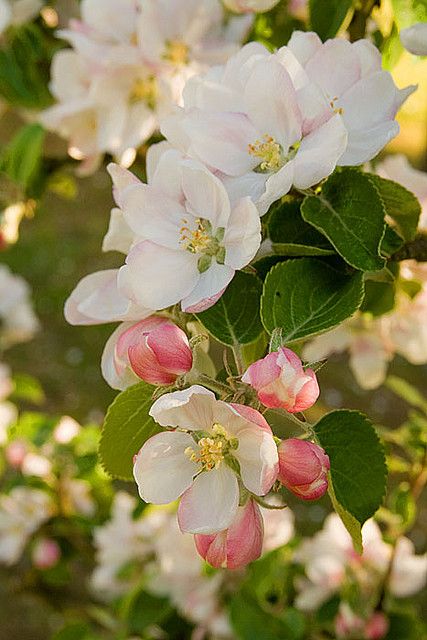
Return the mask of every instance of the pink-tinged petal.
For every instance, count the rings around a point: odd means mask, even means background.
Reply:
[[[214,470],[200,473],[195,479],[193,484],[184,494],[181,499],[178,510],[178,521],[182,532],[208,534],[218,532],[229,527],[233,521],[237,511],[239,499],[239,491],[237,478],[234,472],[223,463],[219,468]]]
[[[188,251],[171,249],[163,247],[149,241],[144,241],[134,246],[127,258],[125,266],[120,269],[118,280],[119,288],[127,297],[141,305],[157,310],[163,309],[176,303],[188,296],[197,284],[200,276],[197,266],[197,257]]]
[[[297,188],[305,189],[314,185],[330,175],[334,170],[340,158],[346,149],[348,137],[347,131],[340,115],[336,115],[327,122],[302,139],[297,155],[294,160],[294,184]]]
[[[326,92],[329,99],[332,100],[340,96],[360,79],[361,75],[361,65],[357,53],[349,42],[343,39],[335,38],[326,42],[307,63],[305,67],[306,71],[312,82],[317,83]],[[341,61],[337,66],[337,60]]]
[[[261,413],[255,409],[251,407],[237,403],[230,403],[230,406],[246,421],[255,425],[256,425],[270,434],[272,434],[271,428],[267,421]]]
[[[298,31],[294,31],[287,45],[292,52],[297,58],[301,65],[305,66],[308,61],[317,53],[320,51],[323,45],[319,36],[313,32],[305,32],[297,30]]]
[[[136,185],[141,183],[137,177],[134,174],[115,163],[108,163],[107,170],[111,177],[113,182],[113,195],[116,203],[120,208],[122,205],[121,197],[128,187]]]
[[[238,437],[239,445],[234,454],[240,465],[242,480],[246,488],[253,493],[257,495],[265,495],[272,487],[277,477],[278,469],[278,458],[277,447],[271,434],[265,430],[252,426],[238,432]]]
[[[141,341],[152,331],[166,325],[170,325],[174,326],[172,322],[166,318],[160,316],[152,315],[152,316],[131,325],[127,329],[121,333],[117,342],[116,352],[119,359],[126,361],[129,347]]]
[[[339,160],[336,166],[357,166],[366,162],[374,158],[385,145],[398,135],[400,128],[398,123],[393,120],[388,120],[368,129],[353,130],[349,132],[348,144],[346,150]]]
[[[158,153],[159,157],[157,161],[157,165],[149,182],[151,186],[163,192],[167,197],[176,202],[184,203],[184,195],[182,189],[182,162],[184,158],[183,154],[174,148]],[[148,154],[151,152],[149,151],[158,145],[154,145],[154,147],[150,147]],[[149,161],[153,163],[152,157]],[[147,155],[147,163],[149,158]],[[159,143],[161,146],[163,143]]]
[[[315,404],[320,394],[320,391],[315,372],[310,369],[305,369],[305,376],[309,380],[305,380],[304,383],[297,393],[294,406],[292,412],[298,413],[306,410]]]
[[[186,456],[185,449],[194,445],[194,441],[189,434],[178,432],[164,432],[156,435],[147,440],[135,458],[134,463],[134,476],[142,499],[146,502],[157,504],[167,504],[175,500],[189,488],[197,471],[197,465]]]
[[[263,541],[263,520],[258,506],[252,499],[243,507],[239,507],[235,519],[229,528],[214,535],[195,535],[195,541],[196,547],[200,555],[215,568],[225,567],[229,569],[237,569],[245,566],[261,556]]]
[[[151,408],[149,413],[152,418],[162,426],[179,427],[194,430],[210,430],[215,421],[213,415],[213,408],[217,402],[214,393],[198,385],[194,385],[186,389],[166,394],[155,401]]]
[[[389,622],[387,618],[383,612],[377,610],[373,615],[367,623],[364,630],[364,636],[365,640],[380,640],[386,636],[388,632],[389,628]]]
[[[250,366],[242,377],[242,381],[252,386],[256,391],[271,384],[280,376],[281,369],[277,364],[277,360],[278,352],[272,352],[263,358],[250,365]]]
[[[162,367],[160,367],[156,356],[148,346],[146,340],[130,347],[129,346],[128,355],[131,368],[138,377],[147,382],[154,385],[170,385],[174,383],[177,377],[174,373],[167,371]]]
[[[245,88],[245,100],[248,117],[261,135],[265,133],[274,137],[277,142],[281,145],[286,153],[289,147],[301,138],[302,117],[297,102],[296,93],[290,77],[283,65],[272,57],[267,60],[258,62],[253,68]],[[255,139],[250,142],[255,143]]]
[[[186,207],[196,218],[200,217],[209,220],[212,224],[214,230],[220,227],[226,227],[231,213],[229,198],[226,191],[220,180],[206,169],[203,165],[190,160],[183,163],[182,171],[182,186],[186,200]]]
[[[247,265],[255,256],[261,244],[261,225],[257,209],[249,197],[240,200],[232,210],[229,223],[224,238],[224,245],[226,249],[226,256],[225,260],[226,264],[234,269],[240,269]]]
[[[147,183],[152,184],[153,179],[157,169],[159,165],[160,160],[165,153],[173,148],[167,140],[154,144],[150,146],[147,152],[146,159],[146,163]]]
[[[121,336],[134,325],[128,323],[124,323],[115,330],[106,343],[101,360],[101,371],[104,378],[109,385],[114,389],[123,390],[138,382],[138,378],[125,363],[118,366],[116,354],[116,348]]]
[[[327,473],[330,468],[329,458],[321,447],[308,441],[292,438],[281,442],[279,446],[279,474],[278,478],[282,484],[295,494],[306,500],[315,500],[322,496],[326,491],[328,486],[327,477]]]
[[[93,273],[83,278],[78,284],[68,299],[65,304],[64,313],[67,322],[74,325],[87,325],[126,320],[140,319],[145,316],[150,315],[150,311],[141,305],[135,305],[124,295],[118,289],[117,284],[118,270],[114,269]]]
[[[197,110],[187,115],[184,124],[185,130],[191,141],[191,150],[196,154],[198,158],[209,166],[229,176],[239,176],[244,174],[256,167],[258,163],[257,159],[250,155],[248,151],[248,146],[256,141],[258,133],[249,120],[246,115],[238,113],[217,112],[202,112]]]
[[[249,197],[254,203],[258,203],[265,190],[266,182],[268,178],[267,174],[250,171],[250,172],[238,177],[232,177],[224,176],[222,179],[229,196],[231,205],[233,207],[243,198]]]
[[[166,369],[178,375],[184,374],[190,370],[192,366],[192,354],[187,336],[182,329],[172,323],[167,323],[151,331],[147,338],[147,346],[152,349],[160,365]]]
[[[222,265],[213,260],[209,269],[200,275],[196,287],[192,290],[190,294],[183,299],[181,304],[182,310],[188,313],[193,309],[204,310],[215,304],[234,276],[235,270],[227,265]]]
[[[140,184],[127,189],[121,196],[121,206],[124,218],[133,232],[142,238],[171,249],[180,249],[181,229],[187,216],[185,209],[179,202],[168,197],[163,190],[147,185]]]

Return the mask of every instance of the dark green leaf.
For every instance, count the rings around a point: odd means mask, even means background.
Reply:
[[[310,18],[311,28],[318,33],[322,40],[334,37],[339,30],[348,12],[352,5],[352,0],[309,0]]]
[[[118,395],[110,406],[105,419],[101,438],[99,452],[102,464],[107,472],[113,477],[128,480],[132,479],[133,457],[150,437],[162,431],[158,424],[149,416],[149,411],[152,404],[154,387],[144,382],[142,382],[127,389]]]
[[[256,276],[238,271],[225,292],[214,306],[196,315],[198,319],[214,338],[224,344],[231,346],[253,343],[260,336],[263,330],[259,313],[260,299],[262,288],[260,280]]]
[[[275,328],[282,328],[284,339],[288,344],[330,329],[355,313],[362,303],[364,291],[362,273],[349,276],[316,259],[303,258],[299,260],[289,260],[272,268],[266,279],[261,304],[262,320],[267,331],[271,334]]]
[[[386,478],[387,472],[383,447],[371,422],[362,414],[356,411],[342,410],[337,410],[326,415],[313,427],[320,444],[329,456],[331,465],[330,473],[333,489],[336,499],[341,506],[362,525],[369,518],[375,513],[381,504],[385,493]]]
[[[231,623],[237,636],[240,640],[277,640],[280,638],[286,638],[286,640],[300,640],[304,635],[304,620],[301,613],[293,609],[289,612],[285,612],[281,617],[275,616],[270,611],[268,612],[262,609],[254,597],[245,589],[232,598],[230,610]]]
[[[28,190],[38,175],[41,167],[43,148],[45,133],[44,129],[38,124],[30,124],[21,128],[16,135],[3,152],[0,158],[0,171],[4,172],[10,178],[24,189]]]
[[[385,233],[383,239],[381,243],[381,254],[385,256],[390,257],[400,249],[405,243],[403,239],[394,229],[387,225]]]
[[[390,283],[373,281],[370,280],[365,282],[365,297],[361,309],[362,311],[370,313],[375,316],[380,316],[392,310],[395,305],[395,299],[396,289],[395,282]]]
[[[414,239],[416,233],[421,212],[421,206],[414,194],[398,183],[380,177],[376,175],[370,175],[379,193],[384,205],[386,215],[393,219],[402,238],[407,241]]]
[[[384,211],[383,203],[373,182],[369,176],[354,169],[344,169],[331,176],[324,185],[320,194],[307,197],[304,201],[301,209],[304,220],[312,225],[326,236],[345,261],[355,268],[364,271],[379,271],[384,267],[385,261],[380,255],[380,247],[385,232]]]
[[[156,624],[161,624],[164,619],[172,612],[172,607],[168,598],[160,598],[143,591],[139,591],[131,595],[126,605],[126,616],[129,634],[138,634],[143,635],[147,627]]]

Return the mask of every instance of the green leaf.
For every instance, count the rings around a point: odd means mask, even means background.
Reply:
[[[0,158],[0,170],[7,174],[16,183],[26,190],[30,188],[33,182],[37,179],[41,166],[45,133],[44,129],[38,124],[30,124],[21,128],[3,152]]]
[[[361,309],[362,311],[371,313],[374,316],[380,316],[390,311],[394,308],[395,304],[396,287],[394,282],[390,283],[386,282],[379,282],[370,280],[365,282],[365,297]]]
[[[232,346],[248,344],[255,341],[261,334],[263,330],[260,318],[259,310],[262,287],[260,280],[255,276],[244,272],[237,272],[227,289],[215,305],[207,310],[197,314],[197,318],[213,337],[225,345]]]
[[[389,614],[389,621],[390,625],[385,640],[421,640],[426,630],[423,622],[418,619],[415,614],[403,612],[398,612]]]
[[[318,247],[304,245],[300,245],[291,243],[274,243],[273,248],[274,252],[278,255],[290,257],[323,256],[334,255],[335,251],[332,249],[325,249]]]
[[[405,241],[413,240],[416,234],[417,229],[421,212],[421,206],[415,195],[410,191],[398,183],[388,180],[376,175],[370,174],[370,178],[374,183],[383,202],[386,215],[393,219],[396,224],[398,232]]]
[[[154,625],[161,625],[162,621],[170,615],[172,611],[172,606],[170,602],[167,598],[160,598],[139,590],[134,593],[126,600],[123,612],[126,618],[128,627],[128,633],[134,635],[134,634],[143,635],[147,627]]]
[[[330,413],[321,418],[314,427],[315,432],[319,443],[329,456],[331,465],[330,474],[333,493],[338,504],[361,525],[375,513],[381,504],[385,493],[387,469],[385,461],[384,449],[372,424],[367,417],[357,411],[343,410],[338,410]],[[355,522],[343,519],[347,527]]]
[[[127,389],[118,395],[110,406],[105,419],[100,444],[99,453],[101,462],[107,473],[113,477],[128,480],[132,480],[133,457],[140,449],[146,440],[158,433],[162,432],[161,428],[149,415],[149,410],[153,403],[153,395],[154,387],[144,382],[141,382]]]
[[[352,0],[309,0],[310,16],[310,21],[312,30],[316,31],[323,40],[334,37],[338,32],[349,10],[352,6]]]
[[[364,290],[362,273],[357,273],[349,276],[316,259],[304,258],[298,260],[290,260],[273,267],[267,276],[261,301],[261,314],[263,323],[267,331],[271,334],[275,328],[282,328],[285,342],[290,343],[312,336],[332,328],[355,313],[362,303]]]
[[[305,627],[303,615],[295,609],[289,609],[279,617],[274,615],[269,611],[265,611],[258,603],[251,593],[246,589],[242,589],[240,593],[233,597],[230,607],[230,616],[232,625],[237,637],[241,640],[276,640],[279,638],[286,638],[286,640],[299,640],[303,638]]]
[[[381,254],[385,256],[390,257],[400,249],[405,243],[404,239],[391,227],[386,224],[386,230],[383,238],[381,244]]]
[[[74,623],[70,623],[57,632],[52,636],[51,635],[51,640],[85,640],[89,639],[90,629],[85,622],[76,622]]]
[[[360,554],[363,554],[362,528],[360,522],[352,515],[347,511],[344,508],[338,501],[335,495],[332,478],[329,473],[329,481],[328,492],[334,509],[341,519],[351,537],[355,551]]]
[[[380,255],[380,247],[385,232],[384,209],[383,203],[373,182],[369,176],[354,169],[344,169],[331,176],[324,185],[320,194],[306,197],[301,208],[303,218],[326,236],[345,261],[355,268],[364,271],[379,271],[384,267],[385,261]]]

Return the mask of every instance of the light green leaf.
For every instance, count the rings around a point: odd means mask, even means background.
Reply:
[[[363,546],[361,526],[360,522],[346,510],[343,507],[336,498],[334,491],[333,482],[329,473],[329,483],[328,492],[334,509],[341,519],[344,525],[351,536],[354,548],[357,553],[362,554],[363,552]]]
[[[144,442],[154,435],[162,431],[161,427],[149,416],[149,410],[153,403],[153,397],[154,387],[144,382],[141,382],[127,389],[118,395],[110,406],[105,419],[100,444],[99,453],[101,462],[107,473],[113,477],[125,480],[132,480],[133,456],[138,453]]]
[[[359,270],[373,272],[381,270],[384,266],[385,260],[380,255],[380,247],[385,232],[384,209],[383,203],[373,182],[369,176],[354,169],[344,169],[331,176],[324,185],[320,194],[307,197],[304,201],[301,209],[304,220],[312,225],[326,236],[337,251],[347,263]]]
[[[344,513],[343,522],[349,529],[353,529],[355,525],[353,518],[361,525],[375,513],[381,504],[385,493],[387,470],[385,459],[384,449],[372,424],[367,417],[357,411],[343,410],[338,410],[330,413],[321,418],[313,427],[319,443],[329,456],[331,465],[330,476],[333,493],[337,502],[353,519],[348,519]],[[353,537],[357,539],[357,532],[351,531]]]
[[[352,6],[352,0],[309,0],[310,16],[310,21],[312,30],[316,31],[323,40],[334,37],[338,32],[348,12]]]
[[[225,345],[234,346],[252,343],[260,336],[263,330],[259,314],[260,298],[262,290],[262,284],[256,276],[238,271],[225,292],[214,306],[203,312],[197,314],[197,318],[213,337]]]
[[[263,323],[267,331],[271,334],[275,328],[282,328],[284,341],[288,344],[330,329],[355,313],[362,303],[364,291],[362,273],[357,273],[349,276],[316,259],[303,258],[299,260],[290,260],[273,267],[266,278],[261,303],[261,314]]]
[[[379,282],[371,280],[365,281],[365,297],[360,311],[368,312],[375,316],[380,316],[392,310],[395,305],[395,299],[396,289],[395,282]]]
[[[371,180],[373,181],[383,202],[386,215],[393,219],[396,224],[398,232],[404,240],[411,240],[415,237],[421,212],[421,206],[418,200],[413,193],[398,183],[380,177],[375,175],[370,175]]]
[[[386,381],[386,386],[410,405],[421,410],[427,414],[427,400],[420,392],[417,388],[410,384],[405,380],[396,376],[389,376]]]
[[[7,174],[11,179],[25,189],[28,189],[36,178],[40,170],[41,165],[45,132],[43,128],[37,124],[30,124],[21,128],[3,152],[0,158],[0,170]]]

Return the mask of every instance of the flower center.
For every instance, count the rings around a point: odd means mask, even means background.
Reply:
[[[256,158],[259,158],[261,161],[256,170],[260,172],[274,172],[281,168],[284,164],[283,150],[281,146],[272,136],[265,134],[261,139],[257,140],[252,144],[248,144],[248,154]]]
[[[201,466],[200,471],[210,471],[214,469],[218,469],[220,465],[230,450],[237,448],[238,444],[235,439],[230,438],[223,426],[219,424],[214,424],[210,434],[202,437],[198,441],[196,450],[191,447],[187,447],[184,452],[189,459]]]
[[[341,107],[336,107],[336,105],[335,104],[338,99],[338,97],[334,97],[329,103],[331,108],[335,114],[343,115],[344,111],[345,110]]]
[[[131,89],[129,96],[129,101],[132,105],[138,102],[145,102],[150,109],[154,109],[156,104],[158,92],[156,78],[153,76],[148,76],[145,78],[140,78],[136,79]]]
[[[214,257],[219,264],[224,264],[225,256],[225,249],[221,243],[224,237],[225,229],[220,226],[214,235],[211,223],[207,219],[197,218],[195,221],[195,226],[190,229],[188,220],[183,217],[180,232],[180,243],[183,248],[191,253],[200,255],[198,267],[201,274],[209,268]]]
[[[184,42],[179,40],[172,40],[167,42],[166,47],[166,51],[163,56],[164,59],[176,66],[180,66],[185,65],[189,63],[189,49],[188,45]]]

